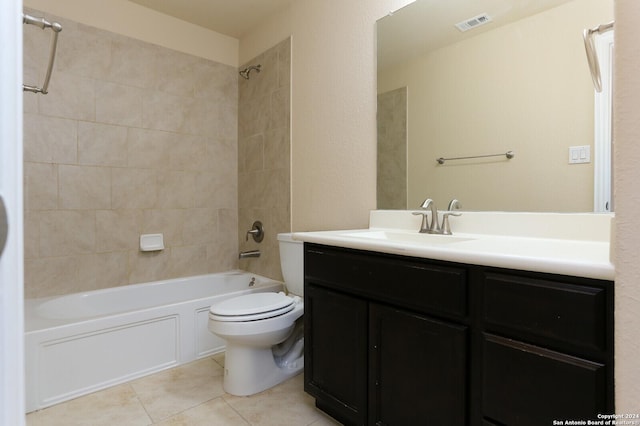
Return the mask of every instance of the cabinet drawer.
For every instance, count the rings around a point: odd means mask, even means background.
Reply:
[[[373,254],[369,253],[365,255],[352,251],[305,244],[305,281],[318,284],[383,302],[430,313],[442,313],[457,316],[467,316],[467,282],[465,269],[424,262],[415,259]]]
[[[573,284],[562,282],[495,273],[485,273],[483,313],[488,328],[494,325],[515,331],[520,335],[538,337],[559,342],[561,346],[567,346],[599,351],[606,351],[606,292],[603,288]]]
[[[605,366],[601,364],[496,336],[485,335],[483,347],[483,376],[482,383],[483,415],[502,424],[525,426],[551,425],[553,420],[578,419],[584,420],[595,419],[598,413],[608,412]]]

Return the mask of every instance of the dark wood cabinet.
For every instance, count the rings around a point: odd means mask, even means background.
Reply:
[[[552,425],[554,420],[596,420],[599,413],[607,413],[605,365],[521,342],[487,334],[484,339],[483,356],[483,379],[482,390],[484,415],[503,424],[524,426]]]
[[[437,320],[410,312],[377,304],[370,304],[369,405],[369,424],[384,425],[427,425],[466,424],[467,358],[467,327]]]
[[[553,420],[594,420],[598,413],[613,413],[613,283],[605,281],[469,265],[323,246],[305,243],[305,390],[315,398],[317,406],[344,424],[365,425],[529,425],[552,424]]]
[[[305,290],[305,391],[316,397],[317,406],[344,423],[364,425],[366,421],[367,371],[367,322],[368,308],[366,302],[341,293],[310,285]]]

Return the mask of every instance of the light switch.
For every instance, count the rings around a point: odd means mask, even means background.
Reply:
[[[590,163],[590,145],[584,146],[575,146],[569,147],[569,164],[573,164]]]

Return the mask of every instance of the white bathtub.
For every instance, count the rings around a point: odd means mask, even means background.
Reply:
[[[223,351],[226,342],[208,331],[208,311],[211,304],[229,297],[252,292],[281,291],[284,285],[280,282],[242,271],[227,272],[147,283],[47,298],[25,300],[25,333],[26,405],[27,413],[104,388]]]

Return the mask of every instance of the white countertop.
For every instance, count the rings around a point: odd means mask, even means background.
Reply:
[[[308,232],[298,232],[293,234],[294,239],[317,244],[471,264],[525,270],[608,280],[614,280],[615,270],[610,250],[612,214],[584,214],[510,213],[496,212],[463,212],[462,217],[451,217],[452,236],[419,234],[420,217],[411,215],[411,211],[372,211],[369,229]]]

